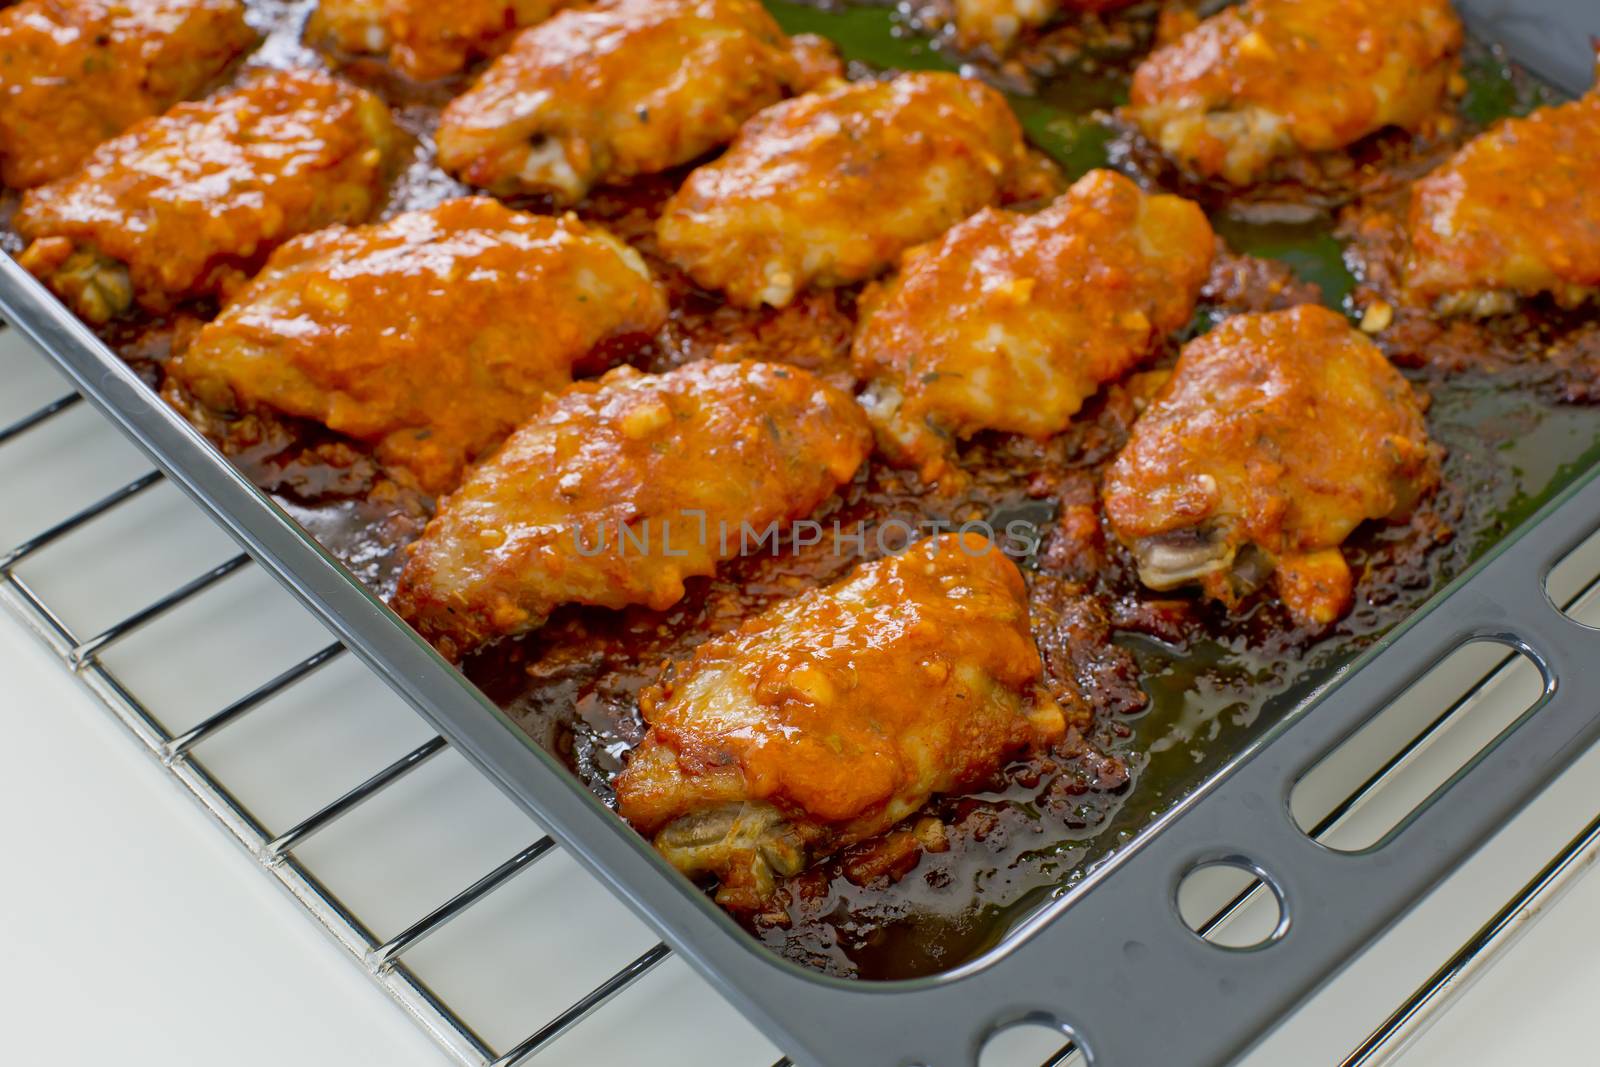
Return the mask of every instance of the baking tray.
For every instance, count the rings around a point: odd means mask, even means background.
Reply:
[[[40,346],[179,485],[515,801],[527,809],[800,1064],[939,1066],[976,1063],[983,1042],[996,1030],[1024,1021],[1057,1027],[1095,1064],[1223,1063],[1237,1056],[1398,918],[1600,734],[1600,710],[1585,696],[1600,635],[1558,612],[1544,591],[1546,573],[1600,523],[1600,487],[1593,472],[1573,484],[1410,618],[1230,760],[1225,767],[1070,892],[1014,928],[996,948],[946,974],[909,981],[863,983],[817,975],[766,952],[416,636],[12,261],[0,259],[0,312]],[[1360,853],[1337,853],[1303,835],[1289,814],[1289,791],[1310,767],[1455,649],[1472,640],[1496,641],[1529,656],[1545,679],[1542,700],[1375,847]],[[1583,0],[1542,0],[1536,3],[1462,3],[1473,29],[1545,78],[1576,93],[1587,82],[1589,34],[1600,29],[1600,14]],[[1225,950],[1194,935],[1177,916],[1176,885],[1195,866],[1221,860],[1242,863],[1283,903],[1277,935],[1256,950]]]

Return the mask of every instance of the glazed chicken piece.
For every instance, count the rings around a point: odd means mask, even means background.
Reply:
[[[852,353],[856,374],[869,383],[862,400],[876,431],[880,450],[896,465],[919,467],[926,482],[954,475],[952,440],[990,429],[1042,437],[1061,431],[1102,384],[1126,374],[1168,333],[1188,323],[1211,262],[1216,239],[1202,211],[1193,203],[1173,196],[1144,194],[1129,180],[1109,170],[1091,171],[1048,207],[1030,216],[987,208],[932,242],[907,252],[896,277],[866,294]]]
[[[0,180],[12,188],[32,187],[68,174],[101,142],[199,92],[257,40],[239,0],[26,0],[0,11]]]
[[[437,135],[439,164],[466,182],[499,193],[540,193],[564,203],[578,202],[592,186],[685,164],[732,139],[744,120],[799,86],[802,70],[789,49],[789,40],[757,0],[610,0],[595,6],[566,11],[520,36],[467,93],[453,101],[442,115]]]
[[[1126,115],[1179,166],[1195,175],[1245,185],[1263,176],[1273,162],[1289,155],[1337,150],[1387,126],[1416,129],[1440,109],[1464,35],[1448,0],[1246,0],[1217,14],[1174,42],[1156,50],[1137,68]]]
[[[770,107],[747,122],[728,151],[716,161],[696,169],[666,205],[657,230],[661,251],[704,288],[723,291],[730,302],[742,307],[785,306],[808,285],[839,286],[870,278],[893,264],[904,249],[934,237],[982,207],[996,204],[1028,163],[1021,130],[1004,98],[982,83],[947,73],[910,73],[885,81],[864,81],[812,93]]]
[[[775,878],[796,874],[812,859],[887,830],[936,795],[983,789],[1009,755],[1059,740],[1067,728],[1063,711],[1042,685],[1042,662],[1030,631],[1024,582],[1016,566],[987,540],[975,534],[951,534],[917,543],[903,554],[864,564],[832,587],[811,590],[774,606],[704,645],[639,700],[650,730],[614,783],[620,812],[678,868],[691,876],[714,874],[720,881],[718,902],[734,909],[754,909],[772,894]]]
[[[969,49],[986,44],[997,54],[1004,55],[1024,30],[1040,27],[1053,20],[1064,10],[1085,14],[1105,12],[1128,6],[1135,0],[955,0],[956,41],[959,47]]]
[[[1409,223],[1410,252],[1405,282],[1409,296],[1445,314],[1493,315],[1512,310],[1518,298],[1548,293],[1562,306],[1574,307],[1600,293],[1600,90],[1599,86],[1578,101],[1538,109],[1527,117],[1508,120],[1465,145],[1453,159],[1412,186]]]
[[[1186,346],[1171,376],[1133,426],[1130,440],[1107,473],[1104,490],[1105,511],[1117,536],[1135,553],[1143,583],[1160,591],[1198,580],[1206,594],[1231,606],[1274,571],[1278,594],[1296,620],[1315,625],[1330,624],[1349,609],[1354,583],[1338,545],[1364,520],[1402,519],[1439,480],[1439,450],[1429,443],[1418,397],[1377,348],[1333,310],[1307,305],[1285,311],[1234,317]]]
[[[604,342],[653,334],[666,319],[666,302],[637,253],[604,231],[577,221],[524,214],[483,198],[469,197],[363,228],[332,227],[292,241],[275,252],[265,267],[167,368],[174,377],[210,407],[223,411],[273,410],[312,420],[375,445],[380,460],[408,471],[422,489],[433,494],[453,489],[465,464],[496,444],[537,409],[545,396],[570,384],[573,364]]]
[[[398,70],[417,80],[431,80],[457,73],[475,60],[500,54],[519,30],[543,21],[571,0],[321,0],[306,23],[306,41],[352,55],[385,55]]]
[[[20,235],[32,242],[18,259],[89,322],[103,323],[137,305],[158,313],[185,299],[221,295],[253,271],[278,244],[300,233],[336,223],[363,221],[379,203],[400,141],[386,106],[373,95],[316,70],[267,71],[241,87],[198,102],[178,105],[160,117],[145,120],[95,150],[78,173],[28,192],[14,221]]]
[[[638,603],[662,611],[682,598],[686,577],[712,575],[718,563],[813,510],[852,477],[871,449],[871,432],[853,399],[801,369],[776,364],[699,362],[656,376],[623,367],[554,396],[446,500],[409,553],[393,603],[396,610],[448,658],[457,659],[487,641],[536,629],[556,606],[569,602],[615,609]]]

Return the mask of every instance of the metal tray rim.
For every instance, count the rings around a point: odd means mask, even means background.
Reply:
[[[419,637],[164,402],[41,285],[8,257],[0,257],[0,312],[73,378],[78,388],[219,524],[506,794],[539,821],[582,863],[776,1039],[802,1049],[812,1046],[775,998],[754,996],[743,984],[752,964],[796,993],[794,982],[835,998],[898,1000],[969,984],[1015,955],[1203,802],[1354,678],[1383,688],[1382,674],[1414,678],[1473,635],[1501,640],[1530,653],[1546,674],[1548,704],[1560,685],[1540,651],[1507,630],[1458,629],[1434,659],[1396,671],[1367,668],[1471,586],[1534,531],[1548,524],[1578,497],[1599,499],[1600,466],[1581,477],[1251,744],[1238,752],[1201,788],[1155,820],[1112,859],[1059,899],[1043,904],[981,955],[936,975],[911,980],[863,982],[821,975],[769,953],[670,867],[640,838]],[[1545,574],[1587,531],[1561,530],[1556,547],[1543,546],[1537,566],[1541,599]],[[1013,1021],[1060,1017],[1060,1005],[1025,1006],[1019,998]],[[1298,777],[1327,747],[1305,756]],[[1068,1037],[1077,1033],[1069,1024],[1056,1022]],[[986,1019],[989,1032],[1005,1024]]]
[[[907,980],[863,982],[818,974],[768,952],[660,859],[656,853],[409,628],[296,523],[247,480],[189,424],[150,391],[126,365],[9,257],[0,258],[0,311],[66,371],[85,394],[244,547],[509,796],[542,823],[582,862],[727,994],[748,1007],[709,956],[727,947],[777,975],[854,997],[880,998],[914,994],[977,980],[1052,923],[1322,703],[1573,499],[1600,479],[1600,466],[1579,478],[1262,736],[1237,753],[1201,788],[1155,820],[1117,856],[1061,898],[1041,906],[980,956],[937,975]],[[574,826],[552,808],[575,802],[607,828],[601,832],[643,864],[643,870],[617,871],[591,847],[593,828]],[[716,931],[720,945],[700,941],[708,934],[661,915],[663,901],[646,899],[664,888]],[[527,784],[501,762],[506,756],[536,766],[546,780]],[[1541,577],[1581,538],[1576,532],[1537,565]],[[1464,632],[1434,658],[1415,665],[1407,677],[1419,675],[1473,634]],[[1022,1012],[1015,1021],[1036,1017],[1037,1012]]]

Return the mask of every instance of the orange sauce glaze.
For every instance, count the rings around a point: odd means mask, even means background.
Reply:
[[[1273,161],[1296,151],[1318,152],[1342,148],[1388,125],[1416,130],[1439,111],[1464,33],[1447,0],[1247,0],[1221,11],[1155,51],[1139,65],[1133,80],[1128,115],[1189,171],[1244,185],[1261,176]]]
[[[32,244],[18,259],[89,318],[101,320],[126,308],[88,302],[95,289],[109,284],[104,276],[125,268],[135,302],[158,313],[185,299],[221,295],[247,277],[277,245],[298,234],[332,224],[365,220],[380,205],[400,141],[387,110],[376,96],[320,71],[302,70],[259,72],[237,87],[146,120],[95,149],[80,170],[26,193],[13,223]]]
[[[12,188],[30,187],[64,176],[100,143],[181,100],[198,94],[257,40],[244,18],[245,5],[235,0],[26,0],[0,10],[0,181]]]
[[[421,81],[443,78],[460,72],[471,60],[498,55],[520,29],[539,23],[567,4],[564,0],[346,0],[319,0],[307,21],[305,40],[352,55],[371,54],[386,55],[394,67],[409,77]]]
[[[1600,286],[1600,87],[1585,97],[1560,106],[1540,108],[1525,118],[1507,120],[1468,143],[1447,163],[1413,185],[1407,226],[1411,247],[1406,280],[1407,295],[1423,302],[1439,302],[1447,310],[1468,308],[1486,299],[1504,311],[1520,297],[1549,293],[1562,305],[1575,306],[1592,297]]]
[[[573,366],[601,344],[651,337],[666,318],[666,303],[637,255],[604,232],[575,220],[515,212],[488,198],[458,198],[372,226],[327,228],[286,244],[167,367],[179,383],[214,409],[238,412],[268,409],[308,418],[374,446],[381,461],[429,492],[444,492],[456,486],[462,470],[533,413],[548,393],[570,384]]]
[[[988,538],[974,533],[928,538],[909,551],[864,565],[837,583],[780,602],[699,648],[673,675],[641,695],[642,714],[652,729],[616,786],[620,812],[647,834],[689,811],[728,800],[772,800],[799,819],[844,826],[846,840],[858,840],[892,826],[903,796],[914,811],[934,792],[966,793],[991,781],[997,755],[1059,741],[1066,727],[1062,711],[1039,686],[1043,666],[1027,622],[1025,584],[1015,565]],[[666,754],[667,770],[653,757],[658,749]]]

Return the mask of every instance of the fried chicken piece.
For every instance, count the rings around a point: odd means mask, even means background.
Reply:
[[[1600,89],[1599,85],[1581,99],[1504,122],[1468,143],[1448,162],[1412,187],[1408,230],[1410,249],[1404,280],[1408,296],[1445,314],[1493,315],[1512,310],[1518,299],[1548,292],[1562,306],[1575,307],[1600,293]]]
[[[305,40],[352,55],[385,55],[398,70],[415,80],[431,80],[457,73],[473,61],[500,54],[520,29],[542,22],[572,0],[397,0],[321,0],[306,23]]]
[[[1067,726],[1063,711],[1042,684],[1042,663],[1029,628],[1025,585],[1015,565],[982,536],[949,534],[917,543],[904,553],[862,565],[838,583],[778,603],[725,635],[714,638],[639,699],[649,731],[614,784],[620,812],[676,866],[690,876],[713,873],[721,880],[718,902],[732,908],[755,909],[773,892],[775,878],[797,874],[811,859],[885,831],[936,795],[982,789],[1009,755],[1061,739]]]
[[[1174,42],[1156,50],[1137,68],[1126,115],[1179,166],[1194,174],[1243,186],[1261,177],[1275,160],[1301,152],[1320,152],[1342,148],[1387,126],[1416,129],[1440,109],[1464,34],[1448,0],[1247,0],[1220,12]]]
[[[482,197],[453,200],[372,226],[330,228],[289,242],[168,367],[170,373],[209,406],[225,412],[266,408],[321,422],[333,430],[376,444],[380,460],[409,470],[422,489],[435,493],[453,489],[465,464],[496,444],[537,409],[545,396],[570,384],[573,364],[605,341],[653,334],[666,320],[666,300],[636,252],[603,230],[576,221],[524,214]]]
[[[86,320],[103,323],[137,305],[159,313],[186,299],[221,295],[255,269],[276,246],[295,235],[335,223],[363,221],[379,203],[400,142],[386,105],[369,93],[316,70],[268,71],[237,88],[143,121],[95,150],[78,173],[28,192],[14,221],[19,234],[32,242],[18,259]]]
[[[1042,26],[1054,20],[1063,10],[1086,14],[1096,14],[1128,6],[1135,0],[955,0],[956,43],[965,50],[987,44],[996,54],[1004,55],[1023,31]]]
[[[74,169],[95,146],[201,90],[256,41],[239,0],[28,0],[0,11],[0,180],[12,188],[27,188],[59,178]]]
[[[559,605],[570,602],[613,608],[639,603],[662,611],[683,597],[685,578],[711,575],[717,564],[815,509],[852,476],[870,451],[871,433],[854,399],[809,373],[789,365],[695,362],[662,375],[645,375],[625,366],[553,397],[446,500],[411,551],[394,598],[395,610],[452,660],[495,638],[532,631]]]
[[[955,473],[951,440],[989,429],[1040,437],[1060,432],[1103,383],[1121,377],[1149,353],[1162,336],[1188,323],[1211,262],[1216,238],[1198,206],[1175,196],[1144,194],[1128,179],[1108,170],[1093,170],[1044,210],[1028,215],[987,208],[936,240],[906,252],[898,276],[867,293],[852,352],[856,375],[869,382],[862,401],[876,430],[879,448],[897,465],[918,467],[929,483]]]
[[[1106,513],[1116,534],[1135,553],[1143,583],[1160,591],[1198,580],[1207,594],[1231,606],[1275,570],[1278,595],[1300,622],[1325,626],[1349,610],[1353,579],[1338,546],[1365,519],[1403,519],[1421,497],[1438,483],[1440,451],[1429,442],[1418,397],[1377,348],[1334,311],[1308,304],[1286,311],[1237,316],[1186,345],[1170,378],[1134,425],[1129,442],[1108,471],[1103,491]]]
[[[542,193],[568,204],[580,200],[592,186],[685,164],[732,139],[744,120],[800,85],[802,74],[785,35],[757,0],[610,0],[595,6],[569,10],[522,34],[472,87],[443,111],[437,135],[439,165],[465,182],[501,193]]]
[[[982,207],[995,204],[1028,164],[1020,127],[1003,97],[982,83],[947,73],[910,73],[885,81],[864,81],[812,93],[770,107],[747,122],[723,157],[694,171],[667,204],[657,226],[661,251],[704,288],[720,290],[738,307],[785,306],[807,285],[838,286],[870,278],[893,264],[904,249],[934,237]]]

